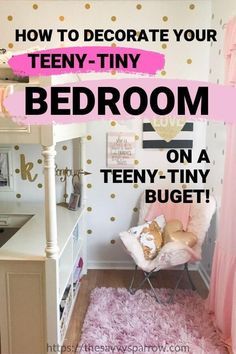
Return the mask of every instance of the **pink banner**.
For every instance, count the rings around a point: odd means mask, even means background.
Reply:
[[[13,56],[8,62],[16,75],[21,76],[42,76],[57,75],[65,73],[77,73],[100,72],[109,72],[114,69],[118,72],[125,73],[137,73],[153,75],[158,71],[164,68],[165,62],[164,55],[156,52],[132,48],[99,46],[92,46],[90,47],[79,47],[57,48],[48,50],[44,50]]]
[[[185,117],[188,119],[208,119],[214,121],[236,122],[236,89],[232,87],[201,82],[182,80],[172,80],[148,78],[138,79],[90,80],[72,84],[43,88],[36,87],[30,88],[26,95],[27,88],[21,92],[16,92],[8,97],[5,101],[4,104],[15,122],[21,124],[42,125],[54,123],[64,123],[85,122],[93,120],[110,119],[120,120],[136,118],[152,119],[162,115],[166,115],[176,117]]]

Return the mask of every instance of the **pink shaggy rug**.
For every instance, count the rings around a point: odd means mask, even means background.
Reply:
[[[193,292],[188,290],[178,290],[175,297],[173,304],[167,305],[159,305],[146,289],[137,291],[135,295],[130,295],[126,289],[122,288],[97,288],[92,291],[90,304],[85,319],[82,331],[81,341],[79,347],[80,353],[150,353],[162,353],[166,352],[173,353],[210,354],[223,354],[227,353],[217,334],[213,324],[211,316],[205,311],[205,302],[200,296]],[[158,289],[157,291],[163,300],[168,297],[169,289]]]

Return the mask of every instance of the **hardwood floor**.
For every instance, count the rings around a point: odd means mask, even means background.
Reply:
[[[96,287],[128,287],[132,276],[132,270],[89,270],[87,275],[81,281],[81,286],[71,319],[64,343],[65,346],[76,346],[79,342],[84,319],[89,304],[90,292]],[[176,270],[163,270],[157,275],[156,284],[154,280],[155,287],[166,288],[173,288],[180,271]],[[198,272],[192,270],[191,275],[198,292],[203,298],[207,298],[208,291]],[[185,277],[181,280],[180,288],[190,288],[187,277]],[[137,280],[143,279],[143,275],[140,270],[137,276]],[[64,350],[64,353],[69,353],[69,349],[68,352]]]

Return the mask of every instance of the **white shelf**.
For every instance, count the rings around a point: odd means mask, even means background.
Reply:
[[[45,241],[46,237],[45,232],[45,226],[44,205],[36,203],[6,202],[0,204],[0,215],[27,215],[31,216],[30,220],[26,222],[6,244],[0,248],[0,260],[45,260]],[[82,216],[85,210],[84,206],[76,211],[72,211],[57,205],[57,223],[58,235],[59,257],[60,257],[64,250],[71,235],[71,231]]]

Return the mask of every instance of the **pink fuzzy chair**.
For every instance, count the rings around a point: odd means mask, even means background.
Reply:
[[[187,264],[201,260],[201,248],[210,225],[211,220],[216,208],[216,203],[214,197],[211,196],[208,203],[204,202],[200,203],[195,202],[191,204],[189,221],[186,230],[195,234],[198,238],[198,242],[192,249],[181,242],[177,241],[167,242],[161,249],[158,255],[153,260],[145,260],[141,245],[138,239],[134,237],[127,231],[119,233],[121,240],[126,250],[131,256],[135,263],[135,268],[129,290],[133,295],[137,289],[142,287],[145,282],[148,282],[153,292],[157,302],[161,303],[150,280],[150,276],[154,273],[162,269],[166,269],[180,265],[184,265],[184,269],[177,281],[176,285],[168,301],[171,302],[182,278],[186,271],[190,283],[193,290],[197,290],[196,289],[191,279]],[[143,194],[140,199],[139,218],[139,225],[144,223],[150,204],[145,203],[145,195]],[[138,266],[144,272],[144,279],[135,290],[133,287]],[[176,204],[176,208],[178,208],[178,204]]]

